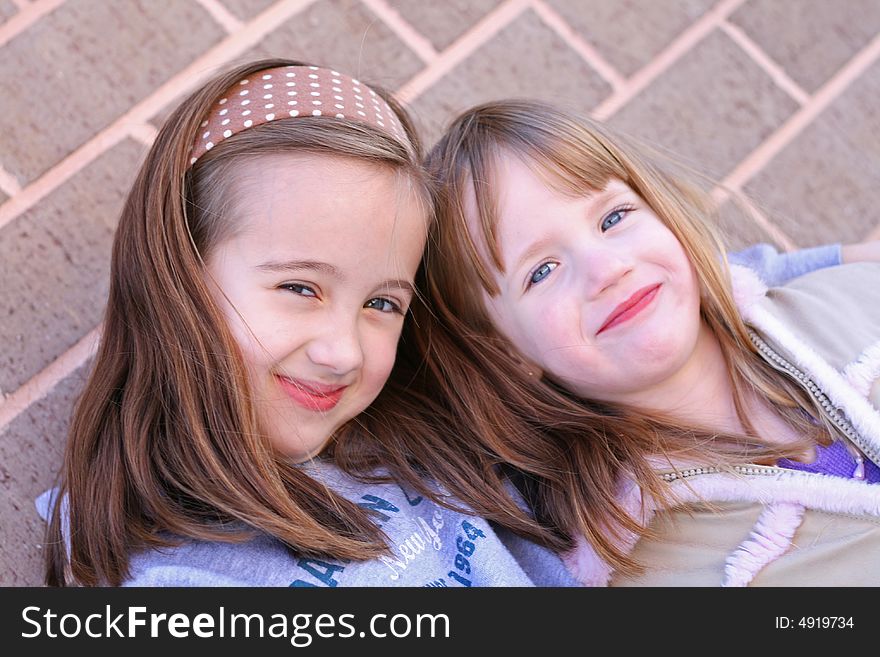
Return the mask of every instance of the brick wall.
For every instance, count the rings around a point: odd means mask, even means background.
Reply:
[[[31,500],[52,483],[59,462],[69,411],[90,364],[104,301],[112,233],[123,196],[162,119],[183,94],[218,68],[259,56],[288,56],[333,66],[393,90],[409,105],[430,142],[453,114],[479,101],[508,96],[535,96],[588,112],[612,125],[698,162],[731,189],[743,191],[761,203],[751,222],[728,222],[734,246],[761,240],[788,249],[831,241],[880,238],[880,34],[880,2],[873,0],[351,0],[0,0],[0,371],[0,585],[39,585],[42,526]]]

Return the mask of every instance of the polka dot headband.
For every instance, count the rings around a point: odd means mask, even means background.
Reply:
[[[279,119],[294,117],[327,116],[346,119],[372,125],[410,147],[410,142],[396,114],[383,98],[358,80],[332,70],[311,66],[287,66],[257,71],[230,87],[215,104],[206,120],[202,122],[200,131],[191,151],[190,166],[220,142],[248,128]]]

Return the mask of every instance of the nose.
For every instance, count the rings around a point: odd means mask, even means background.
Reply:
[[[586,298],[591,299],[600,295],[608,289],[612,288],[632,270],[632,260],[629,254],[622,248],[603,242],[598,243],[594,242],[581,246],[580,260],[584,269],[583,279],[586,287]]]
[[[364,360],[364,355],[356,318],[328,317],[326,322],[321,329],[309,342],[306,352],[310,360],[317,365],[329,369],[334,375],[343,376],[362,367]]]

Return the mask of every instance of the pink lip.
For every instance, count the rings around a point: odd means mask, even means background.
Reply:
[[[299,405],[309,410],[318,411],[328,411],[335,407],[348,386],[332,386],[310,381],[294,380],[276,375],[277,380],[286,393]]]
[[[627,299],[616,307],[609,315],[596,334],[597,335],[636,316],[650,304],[656,296],[661,284],[654,284],[642,288],[638,290]]]

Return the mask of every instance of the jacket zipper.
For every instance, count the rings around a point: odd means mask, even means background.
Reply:
[[[664,481],[669,482],[685,479],[704,474],[716,474],[731,470],[743,475],[763,475],[767,476],[781,474],[790,474],[796,476],[820,476],[819,473],[795,470],[774,466],[752,465],[735,465],[724,468],[713,466],[705,466],[690,468],[686,468],[676,471],[666,471],[659,474]]]
[[[866,445],[851,423],[828,398],[815,382],[772,349],[766,342],[750,329],[749,334],[752,343],[774,368],[790,375],[816,400],[827,416],[838,429],[863,455],[868,457],[873,463],[878,463],[878,454],[870,445]]]
[[[751,341],[765,359],[777,370],[789,374],[813,397],[835,426],[861,453],[856,456],[857,468],[864,472],[864,455],[875,463],[880,463],[877,452],[865,443],[849,421],[833,404],[815,382],[776,352],[759,336],[749,328],[749,334]],[[724,469],[713,466],[703,466],[659,473],[663,480],[669,482],[704,474],[715,474],[730,469],[740,474],[749,475],[774,475],[783,473],[795,475],[819,475],[815,473],[773,466],[753,465],[736,465]]]

